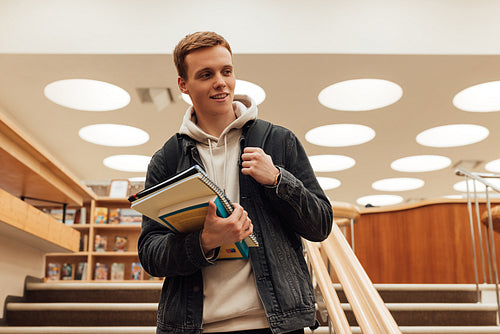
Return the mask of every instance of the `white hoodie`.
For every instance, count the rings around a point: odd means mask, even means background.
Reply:
[[[257,291],[254,274],[249,260],[223,260],[202,269],[204,286],[203,332],[208,333],[212,332],[231,331],[264,328],[269,327],[263,306]],[[235,95],[233,104],[236,120],[226,127],[219,138],[208,134],[197,126],[195,112],[192,107],[188,109],[185,115],[179,133],[187,135],[197,141],[197,148],[209,177],[220,187],[225,190],[227,196],[234,202],[239,202],[239,168],[238,163],[240,151],[239,140],[241,136],[243,125],[249,121],[257,118],[257,108],[253,100],[245,95]]]

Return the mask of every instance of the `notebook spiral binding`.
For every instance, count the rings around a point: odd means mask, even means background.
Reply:
[[[200,173],[203,177],[203,181],[219,196],[223,205],[228,213],[231,214],[234,210],[230,200],[225,194],[208,176],[205,171],[199,168]],[[253,233],[244,240],[248,247],[256,247],[260,246],[254,233]]]

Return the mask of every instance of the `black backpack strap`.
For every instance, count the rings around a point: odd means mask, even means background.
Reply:
[[[245,136],[246,140],[245,146],[256,147],[263,148],[266,140],[270,131],[272,127],[272,123],[260,119],[256,119],[250,124]]]

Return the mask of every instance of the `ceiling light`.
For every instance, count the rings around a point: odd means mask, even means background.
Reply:
[[[460,91],[453,99],[453,104],[458,108],[465,111],[474,112],[489,112],[500,111],[500,81],[493,81],[472,86]]]
[[[357,199],[357,203],[364,206],[368,205],[375,206],[381,206],[392,205],[400,203],[403,201],[403,197],[396,195],[369,195],[371,196],[367,196],[361,197]]]
[[[140,155],[115,155],[106,158],[103,160],[103,164],[108,167],[116,170],[128,172],[147,172],[147,167],[152,157]]]
[[[470,179],[468,181],[466,184],[466,180],[462,181],[456,183],[453,187],[456,191],[463,192],[467,192],[467,183],[468,183],[469,189],[469,190],[472,194],[474,191],[474,180]],[[485,192],[486,190],[486,186],[482,183],[478,181],[475,181],[476,188],[476,192]],[[496,179],[488,178],[486,181],[490,183],[500,189],[500,179]]]
[[[371,128],[367,126],[356,124],[332,124],[315,128],[307,132],[305,136],[306,140],[311,143],[317,145],[331,147],[341,147],[357,145],[371,141],[375,136],[375,131]]]
[[[84,127],[79,130],[79,136],[84,140],[99,145],[119,147],[133,146],[140,145],[148,141],[150,137],[149,137],[148,133],[142,130],[131,126],[115,124],[95,124]]]
[[[425,172],[438,170],[443,169],[451,165],[451,159],[443,156],[435,155],[417,155],[415,156],[410,156],[402,158],[396,160],[391,163],[391,168],[394,170],[404,172]]]
[[[482,126],[470,124],[454,124],[450,125],[440,126],[426,130],[417,135],[416,139],[418,143],[424,146],[437,147],[448,147],[463,146],[476,143],[481,141],[488,137],[489,133],[488,129]]]
[[[499,159],[488,162],[485,166],[485,169],[491,172],[496,173],[500,173],[500,159]]]
[[[313,169],[316,172],[332,172],[344,170],[351,168],[355,165],[355,160],[347,156],[339,155],[316,155],[314,156],[310,156],[309,159]]]
[[[451,199],[462,199],[465,197],[462,195],[446,195],[441,197],[444,197],[442,198]]]
[[[146,178],[147,177],[143,176],[141,177],[132,177],[128,179],[131,182],[145,182]]]
[[[405,191],[412,190],[420,188],[424,186],[424,181],[420,179],[416,178],[390,178],[386,179],[378,180],[372,184],[372,189],[383,191]]]
[[[318,97],[320,103],[328,108],[346,111],[363,111],[376,109],[388,106],[396,102],[402,97],[403,91],[400,86],[390,81],[378,79],[357,79],[353,80],[349,80],[336,83],[325,88],[321,91]]]
[[[321,187],[324,191],[333,189],[338,188],[341,184],[341,183],[338,179],[326,177],[317,177],[317,179]]]
[[[261,104],[266,98],[266,94],[264,90],[259,86],[253,83],[246,81],[237,79],[235,86],[235,95],[247,95],[251,97],[257,105]],[[189,95],[182,93],[182,99],[188,104],[192,105],[192,101]]]
[[[68,79],[53,82],[47,85],[44,90],[45,96],[53,102],[62,106],[69,108],[86,111],[107,111],[119,109],[128,105],[130,101],[130,95],[123,89],[112,84],[100,81],[85,79]]]

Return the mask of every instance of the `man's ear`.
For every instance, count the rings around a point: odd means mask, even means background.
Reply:
[[[188,94],[188,91],[186,87],[186,83],[184,79],[182,77],[178,77],[178,86],[181,92],[185,94]]]

